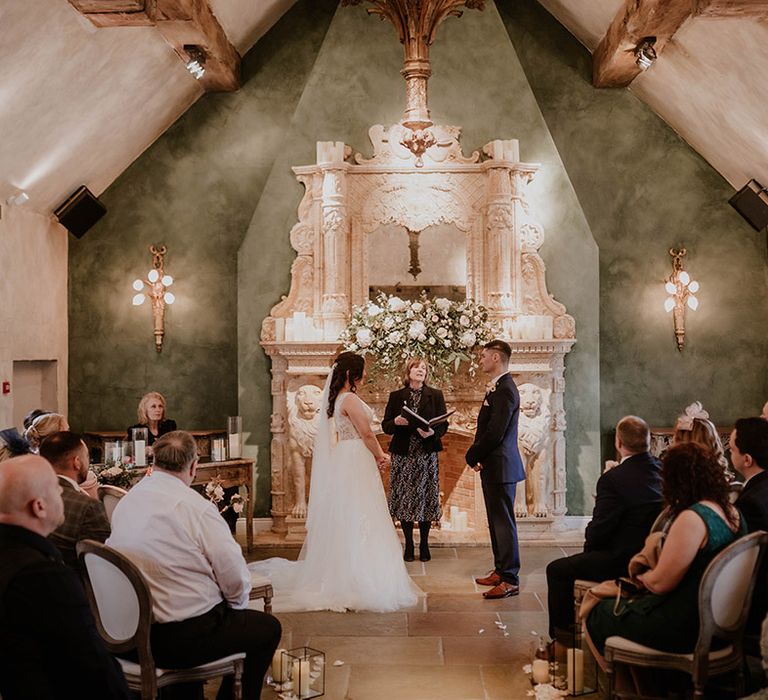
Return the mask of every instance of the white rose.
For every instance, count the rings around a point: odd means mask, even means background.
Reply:
[[[418,337],[418,341],[420,342],[424,342],[426,339],[426,335],[422,333]]]
[[[448,333],[447,329],[445,327],[441,327],[437,329],[437,336],[442,339],[447,337]]]
[[[217,486],[214,490],[214,499],[218,501],[224,498],[224,491],[223,487],[219,486]]]
[[[391,330],[395,324],[395,321],[391,316],[387,316],[382,323],[382,327],[386,330]]]
[[[447,339],[446,339],[442,342],[444,342],[444,346],[448,348],[449,347],[451,347],[451,341]]]
[[[439,317],[437,315],[433,315],[431,318],[431,320],[433,323],[437,323],[439,321]]]
[[[429,340],[429,344],[434,345],[436,343],[436,339],[434,337],[430,337]]]
[[[121,467],[118,466],[114,466],[108,469],[107,469],[102,472],[103,475],[109,477],[115,477],[120,475],[123,471]]]
[[[411,307],[414,312],[419,313],[423,310],[424,307],[422,303],[418,302],[414,302]]]
[[[471,331],[467,331],[461,335],[460,340],[461,344],[468,348],[472,347],[476,344],[477,340],[475,333]]]
[[[373,336],[369,328],[362,328],[357,331],[356,336],[356,340],[360,347],[365,348],[371,345],[373,341]]]
[[[367,312],[369,316],[376,316],[384,311],[380,306],[372,303],[369,303],[367,307]]]
[[[465,327],[470,325],[470,321],[468,317],[464,315],[461,315],[460,320],[459,318],[460,325],[465,326]]]
[[[451,301],[446,298],[436,298],[435,301],[435,306],[442,311],[445,312],[449,310],[451,306]]]
[[[408,336],[412,339],[416,339],[425,334],[426,328],[423,322],[419,321],[414,321],[409,325]]]
[[[402,337],[400,331],[393,331],[387,335],[387,341],[392,344],[396,344],[400,343]]]
[[[404,301],[398,297],[393,297],[389,299],[387,306],[390,311],[398,312],[403,310],[406,306]]]

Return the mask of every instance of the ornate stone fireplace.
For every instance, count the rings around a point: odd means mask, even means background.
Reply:
[[[526,190],[540,166],[520,162],[517,140],[495,140],[466,157],[461,151],[458,127],[432,126],[437,141],[419,159],[402,145],[404,126],[397,124],[387,129],[378,124],[369,130],[374,155],[367,159],[340,142],[317,142],[317,164],[293,168],[306,189],[289,240],[298,254],[291,267],[291,289],[262,322],[261,343],[272,362],[271,470],[273,531],[290,539],[302,539],[316,398],[339,346],[338,337],[350,318],[352,306],[365,303],[374,284],[421,288],[417,274],[432,275],[431,280],[458,274],[450,283],[468,297],[486,306],[513,348],[511,370],[521,391],[520,449],[530,473],[525,489],[518,487],[521,538],[545,537],[564,517],[566,488],[564,391],[564,359],[575,341],[575,321],[547,291],[544,264],[538,252],[545,235],[527,201]],[[452,541],[486,541],[487,531],[478,475],[463,468],[463,455],[469,443],[484,392],[484,380],[461,371],[445,394],[449,406],[456,408],[441,461],[444,512],[454,505],[467,512],[468,529],[460,532],[443,530],[441,536]],[[381,417],[389,390],[395,386],[369,386],[365,397]],[[410,246],[410,268],[406,270],[396,262],[406,255],[401,246]],[[449,273],[438,266],[448,257],[455,262]],[[418,258],[420,240],[426,256]],[[404,283],[410,273],[416,281]]]

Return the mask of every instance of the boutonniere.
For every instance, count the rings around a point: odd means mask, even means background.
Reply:
[[[492,394],[492,393],[496,391],[497,387],[497,383],[493,382],[486,385],[486,395]]]

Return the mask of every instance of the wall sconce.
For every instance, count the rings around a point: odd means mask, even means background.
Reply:
[[[670,295],[664,302],[665,312],[673,311],[674,328],[678,351],[683,349],[685,338],[685,314],[686,306],[695,311],[698,307],[698,299],[693,295],[699,290],[700,286],[698,282],[690,279],[689,273],[683,269],[682,259],[688,252],[683,248],[679,250],[670,249],[669,253],[672,257],[673,272],[665,281],[665,290]]]
[[[205,73],[204,65],[206,61],[206,54],[201,48],[195,45],[184,45],[183,49],[186,53],[189,59],[186,65],[187,70],[198,80],[202,79]]]
[[[133,283],[133,289],[138,293],[134,295],[132,302],[135,307],[144,303],[145,299],[149,297],[151,304],[154,323],[154,331],[156,352],[161,353],[164,334],[164,317],[166,304],[173,304],[175,300],[173,293],[165,290],[173,284],[173,277],[164,273],[164,257],[167,251],[166,246],[149,246],[149,250],[153,257],[153,268],[149,272],[146,280],[136,279]]]
[[[654,46],[656,39],[655,37],[646,37],[634,48],[635,61],[638,67],[644,71],[648,70],[656,60],[657,56]]]

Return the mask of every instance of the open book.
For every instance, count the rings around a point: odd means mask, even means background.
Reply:
[[[443,414],[428,420],[419,415],[411,409],[405,404],[404,404],[401,411],[401,416],[407,419],[411,427],[420,428],[427,430],[448,420],[453,413],[455,413],[455,408]]]

